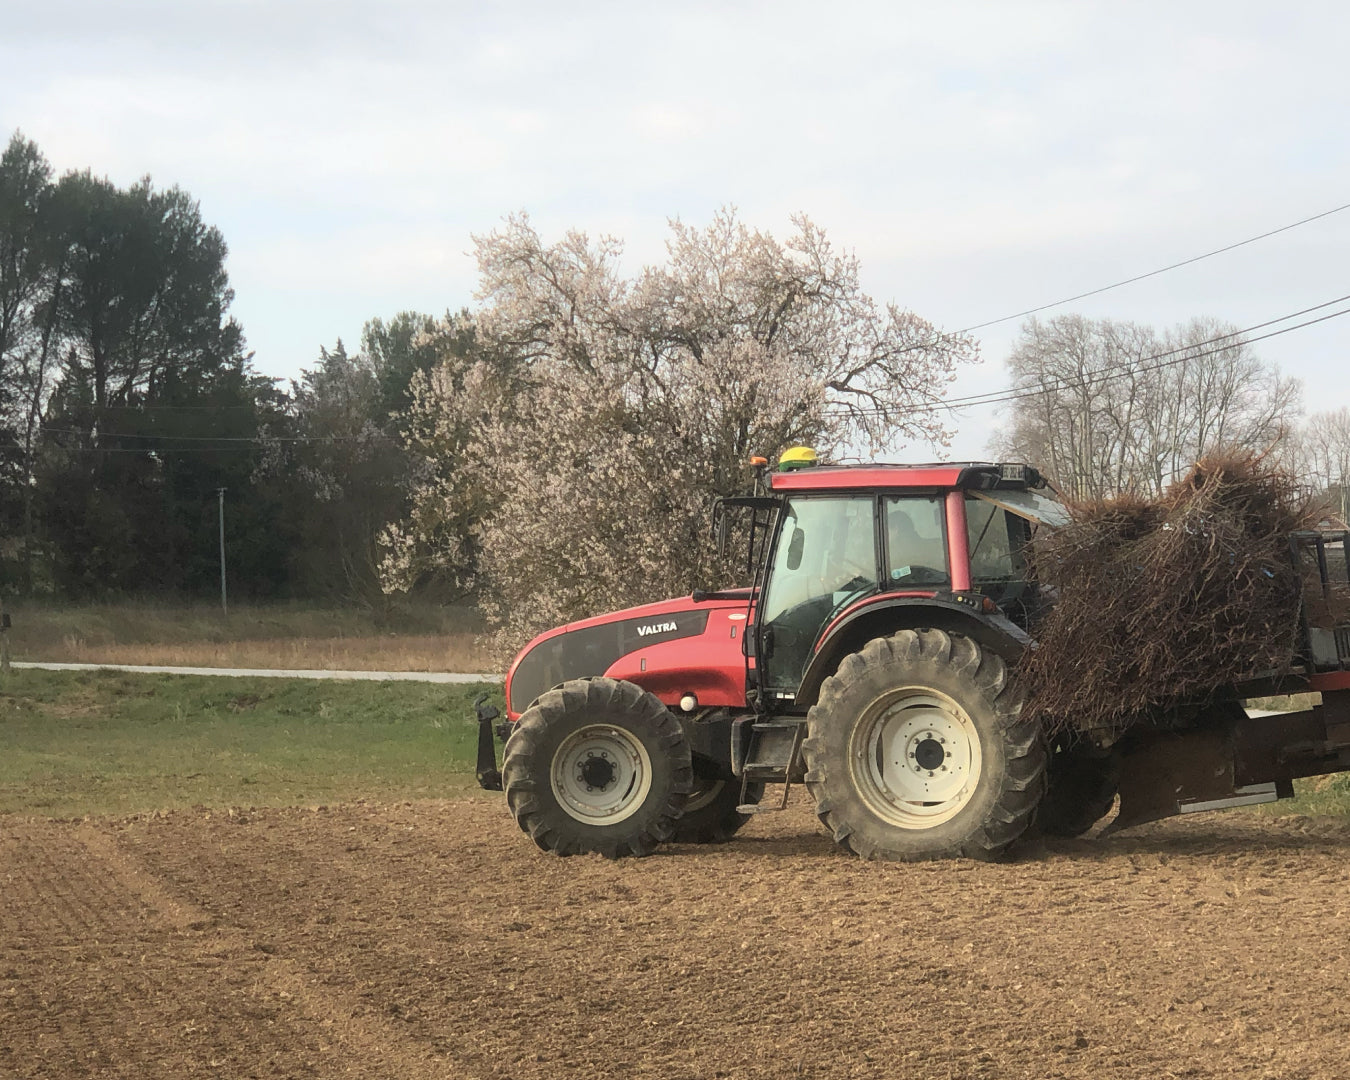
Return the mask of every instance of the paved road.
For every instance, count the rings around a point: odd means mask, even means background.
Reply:
[[[193,675],[382,681],[410,681],[438,683],[502,682],[501,674],[423,672],[403,671],[242,669],[207,667],[184,667],[112,664],[14,661],[11,665],[15,668],[80,671],[113,670],[137,673]]]

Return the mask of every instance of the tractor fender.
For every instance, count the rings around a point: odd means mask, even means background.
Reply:
[[[919,596],[887,596],[883,594],[867,600],[846,611],[822,632],[795,698],[797,707],[808,707],[816,702],[821,685],[838,667],[844,657],[861,649],[867,641],[906,629],[930,628],[964,635],[1012,664],[1035,643],[1027,633],[1000,613],[990,613],[979,609],[967,597]]]

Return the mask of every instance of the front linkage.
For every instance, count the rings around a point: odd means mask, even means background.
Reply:
[[[476,771],[477,782],[483,790],[498,791],[503,789],[502,776],[497,764],[493,735],[504,740],[510,725],[503,724],[494,732],[493,722],[500,717],[500,710],[487,702],[490,693],[482,692],[473,702],[479,726]]]

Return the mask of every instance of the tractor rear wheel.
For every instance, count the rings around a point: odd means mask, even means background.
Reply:
[[[1048,789],[1038,811],[1037,822],[1042,832],[1051,836],[1078,837],[1085,833],[1109,812],[1117,794],[1122,766],[1119,749],[1103,750],[1081,746],[1057,747],[1050,756],[1048,768]]]
[[[646,855],[672,836],[693,785],[691,752],[680,724],[657,698],[631,683],[605,678],[573,680],[544,694],[526,710],[514,727],[505,747],[502,771],[507,802],[518,824],[540,848],[562,856],[593,851],[609,858]]]
[[[728,840],[750,819],[750,815],[740,813],[737,807],[742,804],[742,785],[741,780],[699,776],[695,765],[694,789],[676,826],[673,840],[684,843],[719,843]],[[746,786],[744,804],[757,804],[763,796],[764,785],[753,783]]]
[[[876,639],[844,659],[836,673],[826,680],[808,716],[808,736],[804,742],[805,780],[816,802],[817,813],[838,844],[866,858],[912,860],[957,855],[986,860],[1001,857],[1031,824],[1045,787],[1046,751],[1035,724],[1020,719],[1020,708],[1002,659],[961,635],[926,629]]]

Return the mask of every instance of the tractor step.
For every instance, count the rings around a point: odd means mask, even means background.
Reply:
[[[781,764],[759,765],[746,765],[742,771],[742,777],[751,781],[769,783],[781,783],[787,780],[787,762]]]
[[[756,722],[747,719],[733,726],[732,741],[733,768],[742,780],[742,803],[737,808],[738,813],[749,815],[773,812],[785,808],[793,778],[800,779],[801,744],[806,734],[805,721],[785,720]],[[746,802],[746,792],[751,783],[778,783],[783,785],[782,800],[770,804]]]
[[[786,782],[798,759],[800,745],[805,733],[805,722],[776,720],[760,722],[742,722],[733,727],[733,768],[743,779],[768,782]]]

